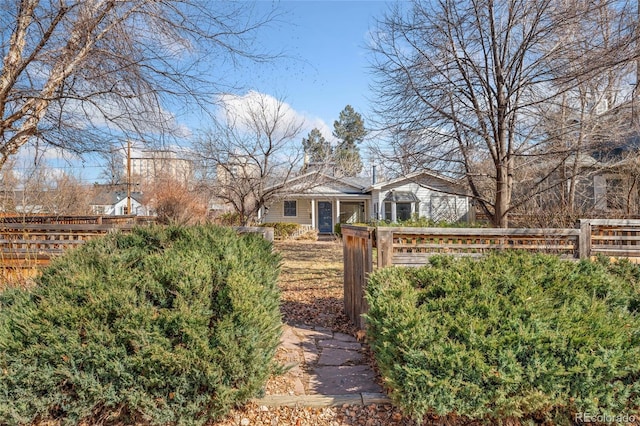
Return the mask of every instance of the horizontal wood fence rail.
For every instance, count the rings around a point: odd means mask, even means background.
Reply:
[[[88,223],[82,224],[74,223],[70,224],[52,223],[29,223],[25,224],[11,223],[0,223],[0,263],[3,268],[30,268],[48,263],[51,258],[61,254],[65,251],[84,243],[89,240],[115,231],[127,232],[137,225],[131,224],[102,224]]]
[[[29,269],[47,264],[54,257],[63,253],[67,250],[83,244],[87,241],[112,232],[130,232],[134,227],[155,222],[155,219],[151,220],[106,220],[91,222],[56,223],[34,220],[27,220],[23,223],[13,222],[3,222],[0,218],[0,268],[9,269]],[[274,228],[262,227],[235,227],[237,234],[252,233],[260,234],[269,241],[273,241]]]
[[[242,227],[238,226],[232,228],[239,234],[245,234],[252,233],[261,234],[266,241],[274,242],[274,228],[270,227]]]
[[[625,258],[640,259],[640,219],[634,219],[609,220],[605,219],[588,219],[586,220],[580,220],[580,227],[584,229],[584,233],[589,235],[588,247],[584,250],[588,252],[588,256],[602,255],[612,257],[620,257]]]
[[[597,255],[630,259],[640,262],[640,219],[583,219],[578,221],[577,228],[568,229],[542,228],[535,229],[517,228],[427,228],[342,226],[344,267],[344,295],[345,311],[355,325],[364,327],[361,315],[367,311],[364,290],[368,275],[374,268],[373,248],[377,249],[377,267],[398,266],[419,266],[428,263],[429,257],[440,254],[479,257],[492,251],[513,249],[554,254],[566,259],[588,259]]]
[[[580,229],[518,229],[484,228],[385,228],[381,227],[376,229],[379,267],[398,265],[408,266],[425,264],[431,256],[441,254],[450,254],[458,256],[480,256],[495,250],[516,249],[557,254],[566,258],[574,258],[578,256]]]
[[[0,225],[5,224],[95,224],[147,224],[156,222],[156,218],[151,216],[136,216],[132,215],[120,216],[99,216],[95,215],[89,216],[69,216],[47,215],[35,215],[31,216],[17,215],[0,215]]]

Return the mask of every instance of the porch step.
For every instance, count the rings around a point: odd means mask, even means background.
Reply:
[[[328,241],[332,242],[339,241],[340,239],[340,237],[336,234],[318,234],[318,238],[317,241]]]

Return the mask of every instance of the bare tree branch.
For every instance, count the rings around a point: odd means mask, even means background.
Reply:
[[[37,139],[40,144],[55,146],[76,152],[109,151],[114,144],[127,138],[143,139],[169,137],[177,131],[176,116],[168,111],[207,109],[212,105],[214,96],[235,83],[227,77],[229,67],[274,59],[272,55],[257,52],[254,36],[276,16],[274,9],[259,15],[250,3],[155,0],[20,0],[12,7],[5,5],[0,16],[0,49],[3,59],[0,74],[0,168],[28,142]]]

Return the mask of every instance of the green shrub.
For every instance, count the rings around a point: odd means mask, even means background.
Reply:
[[[383,221],[375,221],[370,224],[373,226],[383,226],[406,227],[427,227],[450,228],[473,228],[482,227],[482,225],[478,223],[469,223],[466,221],[450,222],[443,220],[437,222],[432,219],[416,215],[418,214],[413,214],[409,219],[402,221],[395,222]]]
[[[627,262],[608,265],[608,261],[571,263],[552,256],[513,253],[493,254],[481,260],[433,257],[430,266],[419,268],[385,268],[371,275],[366,295],[370,308],[367,318],[370,342],[383,378],[393,400],[407,412],[419,419],[430,412],[440,415],[454,414],[493,423],[515,418],[570,423],[572,414],[583,412],[617,415],[634,412],[640,405],[640,292],[638,267]]]
[[[296,223],[276,222],[272,223],[264,223],[259,226],[265,227],[269,227],[274,228],[274,237],[278,239],[287,239],[291,237],[294,233],[300,229],[300,225]]]
[[[215,219],[215,223],[216,223],[222,226],[240,226],[242,223],[242,218],[240,214],[236,212],[226,212],[221,214]]]
[[[196,227],[138,228],[128,235],[116,234],[92,241],[60,258],[44,271],[36,287],[30,291],[6,290],[0,296],[0,423],[17,424],[50,418],[60,419],[66,424],[76,424],[82,419],[131,422],[142,421],[158,424],[200,424],[220,416],[258,393],[274,367],[273,358],[281,332],[278,291],[276,283],[280,261],[268,242],[256,235],[238,236],[231,230],[209,226]]]

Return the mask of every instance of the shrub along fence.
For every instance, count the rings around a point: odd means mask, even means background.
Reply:
[[[38,216],[0,216],[0,269],[9,274],[21,270],[31,270],[37,267],[47,265],[52,258],[61,254],[68,249],[76,247],[94,238],[115,232],[130,232],[134,227],[155,224],[155,217],[127,216]],[[236,232],[240,234],[251,233],[260,233],[267,241],[273,241],[273,228],[253,227],[235,227]]]
[[[211,424],[231,409],[258,395],[269,376],[277,370],[274,356],[280,340],[282,326],[277,281],[281,259],[268,242],[254,234],[240,238],[232,230],[208,226],[137,227],[127,234],[117,233],[93,240],[59,258],[37,278],[33,288],[8,288],[0,293],[0,424],[111,424],[192,425]]]
[[[587,259],[599,254],[612,257],[624,257],[636,262],[640,261],[640,219],[619,220],[597,219],[580,219],[576,228],[431,228],[342,226],[344,269],[344,301],[346,313],[357,326],[364,327],[361,315],[369,310],[363,295],[368,273],[374,269],[373,247],[377,249],[377,267],[397,266],[420,266],[426,264],[430,256],[441,254],[477,257],[495,251],[512,249],[553,254],[566,259]]]

